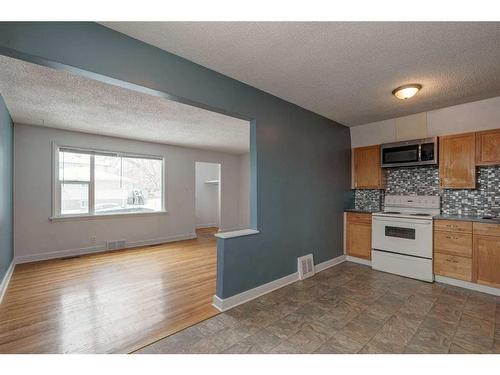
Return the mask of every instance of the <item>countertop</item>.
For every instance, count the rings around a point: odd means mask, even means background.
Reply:
[[[380,212],[380,210],[373,210],[361,209],[351,208],[349,209],[345,209],[344,212],[362,213],[370,214],[378,212]]]
[[[443,220],[449,220],[468,221],[485,223],[496,224],[500,224],[500,218],[498,218],[486,219],[481,216],[456,215],[437,215],[433,217],[434,219]]]

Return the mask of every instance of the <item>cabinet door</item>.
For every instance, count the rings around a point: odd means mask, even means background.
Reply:
[[[486,131],[476,133],[476,165],[495,165],[500,164],[500,129],[496,129],[498,130]]]
[[[360,189],[378,189],[382,187],[381,180],[380,151],[380,145],[364,147],[353,149],[352,155],[353,163],[353,188]]]
[[[371,259],[371,224],[354,222],[347,221],[347,239],[346,243],[347,251],[347,255],[348,255],[369,260]]]
[[[473,280],[478,283],[500,288],[500,237],[478,235],[474,235],[474,252],[473,256],[474,266]]]
[[[440,184],[441,188],[460,189],[476,188],[475,161],[475,133],[468,133],[458,135],[444,136],[439,138],[439,164]]]

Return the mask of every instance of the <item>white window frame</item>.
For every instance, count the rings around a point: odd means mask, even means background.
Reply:
[[[49,219],[53,221],[80,219],[109,218],[125,216],[145,216],[163,214],[167,213],[166,206],[165,162],[164,157],[156,155],[148,155],[123,152],[84,148],[75,146],[65,146],[52,143],[52,215]],[[161,162],[161,179],[162,183],[161,210],[152,212],[134,212],[122,213],[100,214],[95,214],[95,155],[102,155],[160,160]],[[88,213],[80,214],[61,214],[61,182],[59,178],[59,154],[61,149],[71,151],[80,152],[90,154],[90,180],[88,183]],[[85,184],[87,182],[81,181],[65,181],[65,183]]]

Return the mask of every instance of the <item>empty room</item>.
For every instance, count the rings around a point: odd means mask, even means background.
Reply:
[[[395,373],[387,361],[428,371],[435,362],[457,373],[498,368],[500,347],[500,21],[477,18],[441,22],[398,18],[381,21],[313,20],[239,21],[239,17],[204,18],[205,7],[197,20],[143,20],[102,16],[111,21],[1,21],[0,29],[0,359],[45,358],[60,364],[71,358],[110,372],[129,361],[131,374],[153,365],[182,372],[195,365],[212,371],[267,371],[322,369],[322,364],[349,371],[350,367]],[[99,361],[117,361],[104,368]]]
[[[0,79],[4,110],[9,112],[14,144],[14,222],[13,241],[16,245],[9,284],[3,295],[0,318],[0,352],[5,353],[127,353],[215,315],[218,311],[211,305],[216,283],[216,235],[249,227],[249,122],[152,95],[111,85],[62,71],[2,56],[0,60],[2,75]]]

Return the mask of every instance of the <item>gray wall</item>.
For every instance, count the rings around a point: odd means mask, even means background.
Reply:
[[[2,97],[0,96],[0,282],[2,281],[13,258],[13,212],[12,210],[13,200],[13,124]]]
[[[126,86],[125,82],[175,96],[178,100],[252,120],[251,137],[251,224],[262,232],[258,235],[219,240],[217,294],[222,299],[292,273],[296,271],[296,257],[312,252],[317,263],[342,255],[342,213],[352,196],[350,189],[350,140],[349,129],[328,119],[196,64],[93,23],[49,23],[0,23],[0,53],[45,63],[54,62],[77,68],[81,74],[97,77],[88,72],[98,73],[100,79],[114,78],[116,83]]]

